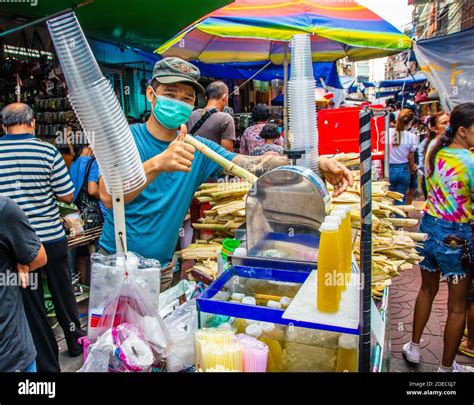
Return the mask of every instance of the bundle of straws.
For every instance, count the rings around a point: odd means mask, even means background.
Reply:
[[[212,371],[243,371],[243,365],[242,349],[238,346],[234,332],[232,330],[215,328],[217,329],[202,329],[197,331],[195,335],[195,347],[196,367],[201,371],[207,372]]]
[[[198,370],[205,372],[265,372],[267,368],[268,355],[269,350],[267,345],[253,337],[243,334],[235,335],[233,330],[215,328],[217,329],[202,329],[197,331],[195,335],[195,346],[196,366]]]
[[[268,355],[269,351],[268,346],[264,343],[260,341],[253,337],[249,336],[245,334],[240,334],[236,336],[238,343],[242,349],[243,353],[243,372],[266,372],[267,368]]]

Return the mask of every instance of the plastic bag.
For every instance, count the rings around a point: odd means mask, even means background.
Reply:
[[[171,315],[164,319],[166,325],[173,345],[173,350],[167,358],[167,370],[170,372],[176,372],[187,369],[193,366],[195,362],[194,349],[194,335],[198,325],[196,304],[196,300],[193,299],[178,307]]]
[[[111,359],[114,354],[115,347],[113,341],[111,330],[109,330],[97,338],[96,343],[90,346],[88,355],[84,362],[83,366],[81,368],[78,372],[108,372]]]
[[[63,218],[66,222],[70,230],[70,234],[71,236],[75,236],[79,234],[84,233],[84,227],[83,227],[80,215],[77,213],[70,213]]]
[[[164,318],[172,313],[178,307],[185,301],[190,300],[194,292],[196,287],[196,283],[186,280],[181,280],[177,285],[161,293],[159,297],[159,311],[160,315]]]
[[[95,336],[96,342],[91,347],[86,363],[81,371],[142,372],[151,371],[152,367],[157,365],[171,353],[172,347],[170,336],[156,306],[156,288],[150,289],[150,285],[146,280],[147,273],[143,274],[138,261],[147,259],[130,260],[128,255],[126,263],[123,257],[107,258],[101,255],[94,255],[93,260],[99,264],[94,270],[103,269],[104,273],[100,277],[96,275],[95,280],[101,282],[94,286],[96,291],[94,298],[90,304],[90,312],[89,335]],[[114,258],[116,266],[111,265]],[[107,370],[104,369],[107,362]]]
[[[97,253],[91,255],[91,279],[89,303],[88,338],[91,342],[95,342],[98,336],[108,328],[99,328],[98,326],[104,311],[116,297],[117,291],[120,291],[127,271],[129,280],[133,280],[135,286],[149,296],[149,300],[152,306],[157,310],[159,306],[160,280],[161,270],[160,263],[156,260],[143,258],[130,252],[128,252],[126,264],[125,259],[122,255],[115,255],[107,256]]]

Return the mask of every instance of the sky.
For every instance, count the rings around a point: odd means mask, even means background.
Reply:
[[[360,4],[368,8],[389,22],[403,32],[404,28],[411,22],[412,16],[413,6],[408,6],[408,0],[355,0]],[[380,58],[373,61],[371,70],[372,76],[371,80],[379,81],[385,79],[385,69],[384,69],[386,58]]]
[[[402,29],[403,26],[411,22],[412,16],[413,6],[408,6],[408,0],[355,0],[360,4],[370,9],[399,29]]]

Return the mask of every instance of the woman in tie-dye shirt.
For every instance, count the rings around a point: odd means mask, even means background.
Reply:
[[[448,280],[448,316],[444,333],[444,345],[442,361],[438,371],[470,371],[454,362],[455,356],[463,334],[466,318],[467,299],[471,280],[469,268],[460,263],[465,247],[451,243],[452,236],[464,240],[472,250],[472,233],[470,224],[473,220],[474,164],[474,155],[469,149],[474,147],[474,103],[464,103],[453,109],[450,118],[450,129],[440,137],[430,153],[426,167],[428,176],[426,180],[428,197],[420,227],[420,232],[429,234],[418,254],[424,258],[420,264],[422,284],[415,304],[412,341],[404,345],[403,352],[408,361],[418,364],[420,355],[420,340],[424,329],[429,318],[433,301],[438,291],[441,276]]]

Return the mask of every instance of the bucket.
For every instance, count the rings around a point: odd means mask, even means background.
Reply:
[[[228,255],[233,253],[235,249],[239,247],[241,243],[241,241],[234,239],[224,239],[221,251],[221,255],[224,260],[227,260]]]

